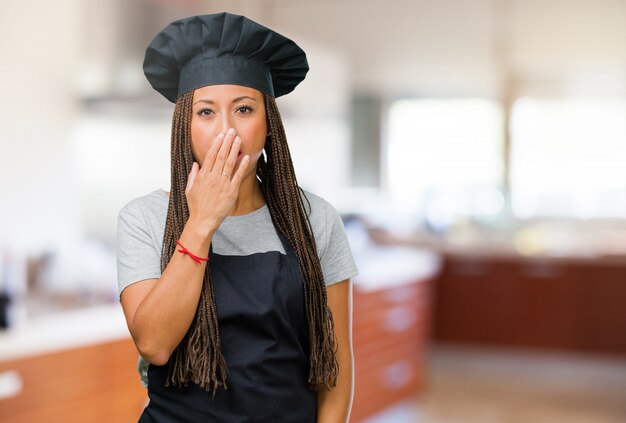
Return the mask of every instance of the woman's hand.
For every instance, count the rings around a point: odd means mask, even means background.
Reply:
[[[214,232],[233,208],[238,195],[239,188],[249,162],[249,155],[244,155],[237,170],[233,176],[233,170],[236,163],[241,143],[240,138],[235,136],[235,131],[232,127],[225,135],[221,133],[216,136],[205,157],[202,167],[196,162],[193,163],[185,191],[190,217],[200,224]]]
[[[174,253],[165,269],[159,278],[144,279],[132,284],[124,289],[121,295],[121,300],[129,330],[140,354],[151,363],[161,366],[166,364],[192,324],[201,296],[206,265],[194,263],[188,256]],[[181,244],[196,254],[206,257],[215,231],[234,206],[242,179],[249,164],[249,157],[244,157],[235,173],[233,171],[240,148],[233,131],[225,136],[217,136],[208,151],[201,168],[194,162],[188,177],[185,193],[190,215],[180,236]]]

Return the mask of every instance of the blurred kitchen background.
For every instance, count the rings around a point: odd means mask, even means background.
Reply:
[[[191,15],[226,11],[247,16],[296,40],[306,51],[311,69],[305,81],[290,95],[279,101],[300,185],[330,201],[341,212],[360,273],[354,280],[354,342],[356,385],[351,422],[626,422],[626,0],[232,0],[228,1],[156,0],[7,0],[0,7],[0,120],[0,422],[136,422],[147,398],[135,367],[137,358],[118,300],[115,252],[117,213],[129,200],[160,188],[169,190],[169,148],[172,105],[152,90],[141,72],[144,49],[155,34],[171,20]]]

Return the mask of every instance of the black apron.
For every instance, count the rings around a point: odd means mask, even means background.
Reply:
[[[312,422],[316,422],[316,392],[308,388],[307,380],[310,368],[308,330],[305,311],[303,283],[299,273],[298,260],[286,238],[276,230],[287,255],[272,251],[244,256],[226,256],[213,253],[211,245],[209,256],[222,349],[228,371],[227,380],[228,390],[218,389],[213,400],[211,393],[192,383],[182,388],[163,386],[172,360],[163,366],[148,365],[148,393],[150,400],[138,422],[230,422]]]

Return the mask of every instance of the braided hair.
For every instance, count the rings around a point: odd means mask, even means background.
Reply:
[[[317,389],[320,384],[329,389],[337,384],[338,372],[333,317],[327,305],[326,288],[310,221],[305,211],[303,197],[308,202],[297,182],[280,114],[274,97],[264,94],[267,124],[270,130],[265,143],[265,157],[261,155],[257,163],[256,175],[259,180],[274,225],[287,239],[294,251],[299,263],[299,269],[303,282],[310,351],[310,371],[308,377],[309,389]],[[207,261],[201,295],[195,316],[187,332],[172,354],[166,385],[181,387],[193,382],[207,391],[212,390],[213,396],[220,386],[227,390],[227,364],[220,349],[220,337],[210,265]],[[194,161],[191,148],[191,125],[193,90],[178,96],[173,116],[171,139],[171,185],[161,260],[161,271],[165,270],[177,246],[176,241],[181,235],[189,214],[185,193],[188,177]]]

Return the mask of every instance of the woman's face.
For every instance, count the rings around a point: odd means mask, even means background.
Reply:
[[[263,94],[259,91],[252,88],[236,85],[212,85],[196,89],[193,96],[193,101],[191,125],[191,142],[194,159],[202,166],[209,147],[217,135],[221,132],[225,134],[230,128],[234,128],[241,141],[240,153],[233,174],[237,169],[242,158],[246,153],[251,157],[244,179],[251,174],[256,175],[256,165],[264,147],[267,133],[266,115]]]

